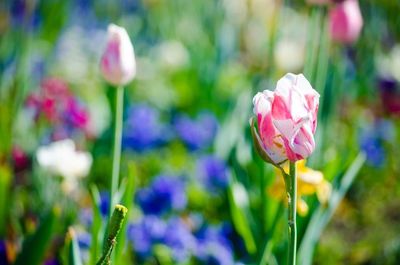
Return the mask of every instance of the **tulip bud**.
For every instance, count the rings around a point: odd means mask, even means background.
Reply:
[[[355,42],[358,38],[362,28],[363,24],[363,20],[359,5],[357,0],[346,0],[340,3],[339,3],[330,11],[329,16],[330,28],[330,32],[332,40],[342,43],[351,43]]]
[[[259,135],[252,124],[252,134],[254,143],[259,154],[264,160],[277,166],[288,159],[293,162],[307,158],[315,149],[314,135],[317,124],[317,114],[319,103],[319,94],[313,89],[308,81],[302,74],[296,75],[288,73],[278,81],[275,91],[266,90],[261,93],[257,93],[253,99],[254,108],[254,112],[257,117]]]
[[[131,81],[135,77],[136,71],[136,64],[134,50],[133,46],[127,33],[125,29],[121,27],[111,24],[108,28],[108,38],[107,45],[105,51],[102,56],[100,65],[103,76],[110,84],[117,86],[121,85],[125,85]]]

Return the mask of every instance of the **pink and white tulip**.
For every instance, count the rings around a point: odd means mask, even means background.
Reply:
[[[317,127],[317,115],[319,103],[319,96],[318,92],[314,90],[306,78],[301,74],[297,75],[289,73],[278,81],[275,91],[265,90],[256,94],[253,99],[254,108],[254,112],[257,117],[258,127],[263,150],[274,164],[279,164],[288,159],[293,162],[299,160],[307,158],[315,149],[314,135]]]
[[[136,73],[136,64],[134,50],[133,46],[127,33],[125,29],[121,27],[111,24],[108,28],[108,38],[107,45],[105,51],[102,56],[100,65],[103,76],[109,83],[116,86],[125,85],[131,81],[135,77]]]
[[[359,5],[358,0],[346,0],[340,3],[339,3],[331,9],[329,15],[330,29],[330,33],[332,40],[342,43],[352,43],[356,41],[360,35],[363,24],[363,20]]]

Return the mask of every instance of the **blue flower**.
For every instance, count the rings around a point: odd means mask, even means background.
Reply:
[[[159,112],[147,105],[143,104],[139,104],[132,107],[128,110],[127,114],[127,118],[125,122],[123,136],[123,147],[128,149],[132,149],[136,151],[144,151],[161,145],[166,143],[169,139],[170,135],[169,131],[166,126],[161,123],[159,116]]]
[[[135,252],[139,258],[139,259],[144,260],[152,256],[152,250],[155,245],[163,244],[171,250],[172,258],[176,261],[182,262],[189,259],[191,252],[195,246],[195,239],[190,230],[179,218],[171,218],[166,222],[157,216],[151,215],[146,215],[138,223],[130,224],[128,228],[128,239],[132,242]]]
[[[38,5],[34,1],[24,0],[14,0],[10,1],[10,5],[9,9],[11,22],[13,27],[22,27],[26,30],[37,30],[41,23],[43,15],[39,11]]]
[[[216,191],[225,189],[228,186],[229,182],[228,176],[227,167],[224,161],[214,156],[205,156],[199,159],[197,168],[199,172],[200,179],[206,188],[212,191]]]
[[[196,120],[191,120],[188,116],[184,115],[178,116],[174,121],[174,125],[176,132],[179,137],[190,150],[207,149],[213,141],[217,131],[218,125],[217,121],[214,115],[207,113],[201,113]]]
[[[220,265],[227,265],[234,264],[234,258],[231,244],[224,234],[220,227],[215,227],[209,226],[201,229],[196,235],[198,240],[197,249],[195,255],[198,260],[203,264]]]
[[[79,231],[77,234],[77,238],[80,250],[81,249],[86,249],[86,250],[90,248],[91,242],[91,234],[85,231]]]
[[[165,245],[166,245],[171,249],[173,258],[177,261],[182,262],[189,259],[193,250],[195,249],[196,244],[196,240],[188,227],[181,219],[177,218],[173,218],[169,220],[165,236],[163,241]]]
[[[91,226],[93,221],[93,212],[91,208],[82,208],[79,213],[79,220],[81,224],[87,228]]]
[[[361,145],[361,149],[366,153],[367,159],[367,163],[375,167],[379,167],[383,166],[385,159],[385,152],[380,139],[377,138],[372,135],[364,134],[366,135],[361,136],[360,145]]]
[[[100,209],[100,213],[101,213],[103,217],[108,217],[108,216],[110,209],[110,193],[107,191],[103,191],[101,192],[100,193],[100,203],[99,207]]]
[[[187,201],[185,190],[185,186],[184,182],[180,179],[175,177],[160,175],[155,178],[149,187],[139,190],[136,195],[136,199],[141,208],[145,214],[153,214],[158,215],[166,213],[172,210],[181,210],[185,208]]]
[[[384,146],[383,147],[384,142],[388,142],[393,141],[394,137],[394,129],[393,125],[390,121],[386,120],[377,120],[374,124],[370,125],[362,130],[360,134],[360,148],[366,153],[367,159],[367,163],[375,167],[383,167],[386,157]]]
[[[393,142],[395,139],[395,129],[394,125],[390,120],[380,119],[375,122],[375,128],[377,136],[381,139],[387,142]]]
[[[145,259],[151,256],[151,252],[153,244],[161,243],[164,237],[166,228],[166,224],[163,220],[156,216],[149,215],[144,217],[137,223],[133,223],[128,226],[128,239],[132,242],[134,249],[137,254],[141,259]]]
[[[230,265],[234,264],[234,259],[231,251],[224,246],[215,241],[211,241],[201,246],[203,253],[197,257],[203,264],[212,265]]]

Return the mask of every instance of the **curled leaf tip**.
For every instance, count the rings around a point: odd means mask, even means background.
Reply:
[[[123,215],[125,216],[127,214],[128,210],[125,206],[118,204],[115,206],[115,211],[119,212]]]

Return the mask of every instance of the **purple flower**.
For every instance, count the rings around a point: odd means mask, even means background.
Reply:
[[[382,77],[378,79],[378,83],[379,89],[383,92],[395,92],[397,88],[397,82],[394,78],[386,77]]]
[[[380,91],[380,96],[382,104],[382,108],[388,113],[393,115],[398,116],[400,115],[400,94],[398,82],[393,78],[389,77],[382,77],[378,79],[378,84]]]
[[[9,264],[7,257],[7,251],[6,242],[4,240],[0,240],[0,264],[4,264],[5,265]]]
[[[44,265],[58,265],[61,263],[55,258],[51,258],[47,259],[44,263]]]
[[[85,107],[84,107],[76,98],[72,97],[67,100],[66,105],[65,113],[64,114],[65,124],[73,128],[77,128],[81,129],[86,130],[89,120],[89,114]]]
[[[217,131],[218,125],[217,121],[214,115],[207,113],[201,113],[196,120],[191,120],[188,116],[184,115],[179,116],[174,120],[174,125],[176,132],[179,137],[185,144],[190,150],[206,149],[213,141]]]
[[[205,156],[200,158],[197,166],[199,174],[200,179],[206,188],[214,192],[219,190],[224,189],[228,186],[229,181],[228,176],[227,167],[224,161],[214,156]]]
[[[158,215],[166,213],[172,210],[181,210],[186,207],[187,200],[185,192],[185,186],[184,182],[180,179],[175,177],[160,175],[155,178],[149,187],[144,188],[138,191],[136,195],[136,199],[141,208],[145,214],[153,214]]]
[[[123,139],[123,144],[124,148],[132,149],[138,151],[142,151],[150,149],[161,145],[165,143],[169,140],[170,136],[169,131],[165,125],[160,122],[159,112],[153,108],[149,106],[144,104],[139,104],[141,105],[136,105],[130,108],[127,113],[127,118],[125,122],[124,128]]]

